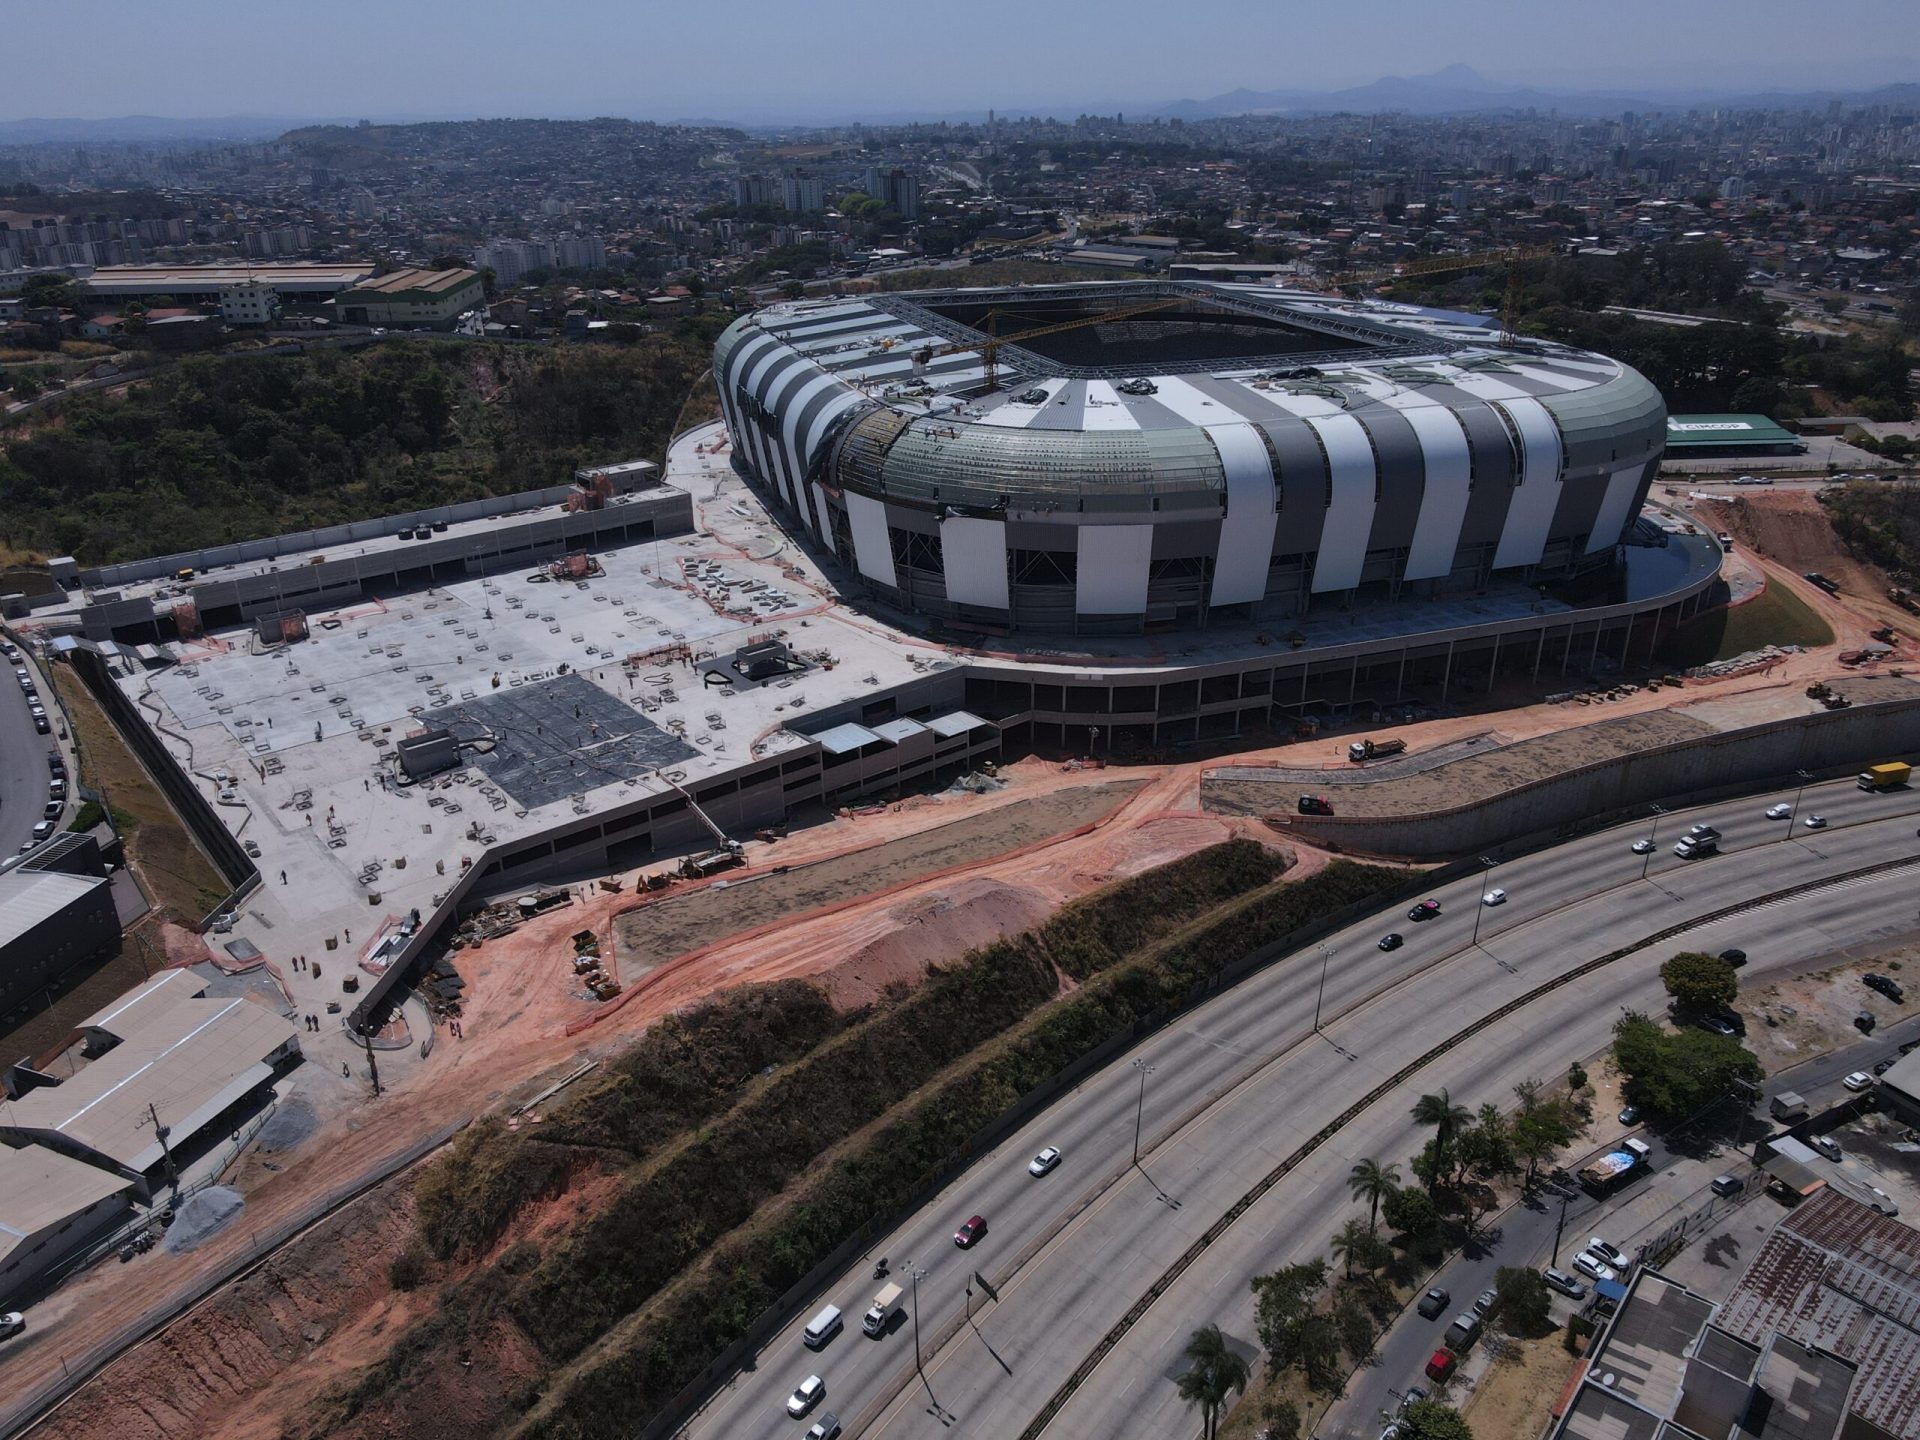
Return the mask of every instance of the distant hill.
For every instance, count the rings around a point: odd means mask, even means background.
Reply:
[[[295,126],[313,122],[290,117],[236,115],[210,118],[177,118],[150,116],[129,116],[93,119],[81,118],[30,118],[0,122],[0,145],[24,145],[54,143],[161,143],[187,141],[214,143],[225,141],[248,142],[270,139]]]

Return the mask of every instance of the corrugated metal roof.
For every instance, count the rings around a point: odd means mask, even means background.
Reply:
[[[878,743],[881,738],[868,728],[849,722],[834,727],[814,737],[829,754],[842,754],[856,751],[870,744]]]
[[[68,1157],[36,1144],[17,1149],[0,1148],[0,1265],[4,1263],[18,1245],[44,1231],[52,1229],[101,1200],[128,1191],[133,1182],[127,1178]]]
[[[874,734],[892,743],[897,744],[915,735],[927,733],[928,727],[910,718],[902,717],[874,727]]]
[[[10,940],[33,927],[58,916],[70,905],[96,887],[108,883],[103,878],[33,870],[21,868],[0,875],[0,941]]]
[[[990,723],[969,712],[957,711],[930,718],[926,725],[938,735],[945,739],[965,734],[974,729],[985,726]]]

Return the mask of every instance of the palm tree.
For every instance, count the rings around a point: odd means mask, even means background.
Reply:
[[[1428,1183],[1429,1194],[1437,1199],[1437,1188],[1442,1177],[1447,1171],[1448,1149],[1454,1130],[1471,1121],[1471,1113],[1466,1107],[1454,1104],[1447,1089],[1443,1088],[1436,1094],[1423,1094],[1411,1110],[1411,1116],[1418,1124],[1436,1126],[1434,1162]]]
[[[1203,1415],[1203,1440],[1215,1440],[1220,1413],[1230,1395],[1244,1390],[1250,1376],[1248,1362],[1230,1348],[1217,1325],[1209,1324],[1192,1333],[1184,1352],[1192,1363],[1178,1379],[1179,1393],[1186,1402],[1200,1407]]]
[[[1370,1204],[1368,1228],[1370,1236],[1376,1232],[1379,1205],[1399,1188],[1399,1173],[1397,1164],[1390,1162],[1383,1166],[1376,1160],[1369,1158],[1356,1163],[1350,1171],[1350,1191],[1355,1200],[1365,1200]]]
[[[1330,1243],[1331,1252],[1334,1258],[1343,1262],[1345,1278],[1351,1279],[1354,1259],[1368,1255],[1371,1249],[1372,1234],[1361,1226],[1357,1218],[1349,1218],[1333,1237]]]

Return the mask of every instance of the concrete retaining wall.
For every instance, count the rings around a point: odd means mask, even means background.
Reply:
[[[1300,786],[1276,777],[1270,816],[1307,840],[1354,852],[1433,859],[1499,849],[1511,852],[1541,840],[1600,828],[1639,813],[1652,801],[1700,802],[1766,788],[1802,769],[1830,777],[1920,751],[1920,699],[1905,699],[1787,719],[1618,757],[1526,784],[1480,802],[1418,815],[1306,817],[1293,814]],[[1202,780],[1202,807],[1226,809],[1215,781]]]

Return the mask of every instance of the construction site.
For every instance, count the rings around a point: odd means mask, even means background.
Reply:
[[[1916,688],[1900,676],[1920,624],[1886,594],[1897,586],[1839,548],[1809,496],[1656,497],[1627,556],[1632,595],[1586,608],[1514,583],[1387,608],[1324,609],[1277,630],[1256,620],[1167,635],[1088,637],[1030,648],[930,634],[777,523],[733,465],[727,433],[709,424],[677,439],[661,474],[623,491],[587,480],[523,510],[253,556],[205,557],[74,589],[66,608],[42,608],[13,632],[82,674],[180,775],[229,840],[234,896],[173,952],[267,979],[284,1017],[317,1016],[277,1094],[313,1117],[282,1149],[250,1149],[226,1175],[246,1209],[191,1248],[86,1271],[38,1301],[11,1355],[13,1425],[71,1394],[35,1434],[137,1437],[278,1434],[434,1303],[391,1278],[412,1244],[417,1165],[479,1116],[526,1132],[658,1022],[748,982],[814,981],[840,1013],[858,1013],[983,945],[1035,928],[1069,901],[1239,836],[1277,853],[1290,882],[1316,873],[1339,848],[1419,863],[1464,852],[1455,842],[1384,843],[1301,822],[1300,793],[1331,796],[1332,821],[1386,818],[1409,833],[1508,791],[1647,750],[1826,717],[1893,727],[1836,738],[1831,757],[1915,730]],[[1678,671],[1658,655],[1676,629],[1784,588],[1828,626],[1833,640]],[[519,1239],[611,1197],[604,1175],[528,1211]],[[505,1339],[482,1360],[495,1399],[541,1370]],[[490,1406],[440,1393],[450,1435]],[[1350,746],[1390,732],[1406,753],[1355,762]]]

